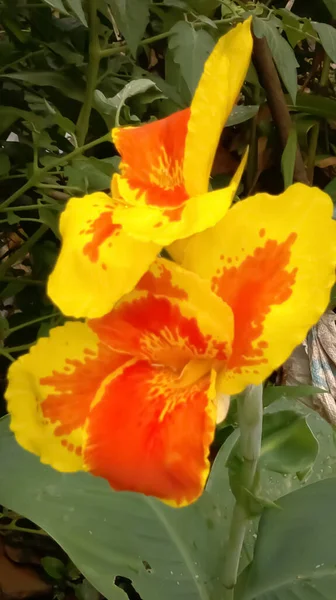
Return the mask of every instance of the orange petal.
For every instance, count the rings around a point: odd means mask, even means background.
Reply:
[[[118,187],[120,195],[128,202],[146,204],[163,207],[175,207],[181,205],[187,198],[183,180],[183,162],[185,141],[189,116],[189,109],[177,112],[166,118],[138,127],[132,127],[116,128],[112,130],[113,141],[122,158],[120,165],[122,176],[118,178]]]
[[[153,267],[139,283],[139,289],[124,297],[114,310],[102,318],[91,320],[87,323],[97,334],[102,341],[114,349],[159,364],[181,369],[193,358],[212,359],[223,361],[229,357],[232,337],[232,314],[230,308],[211,291],[208,283],[171,262],[162,259],[157,261]]]
[[[40,456],[41,462],[49,464],[61,471],[76,471],[83,468],[82,455],[83,427],[89,412],[89,408],[103,380],[125,360],[124,356],[117,355],[103,346],[97,337],[83,322],[68,322],[63,326],[51,330],[49,337],[39,339],[36,345],[31,348],[29,353],[21,357],[11,365],[8,375],[8,386],[6,394],[11,421],[11,428],[18,442],[27,450]]]
[[[221,373],[218,379],[218,391],[229,394],[239,393],[246,385],[260,383],[285,361],[295,347],[303,340],[309,329],[323,313],[328,304],[330,291],[335,279],[336,247],[336,224],[332,219],[332,202],[325,192],[296,183],[276,198],[266,194],[259,194],[236,204],[214,228],[173,245],[172,253],[184,266],[211,280],[212,288],[233,309],[235,324],[233,350],[226,370]]]
[[[53,301],[58,305],[64,314],[77,317],[97,317],[107,313],[120,298],[132,289],[154,259],[161,247],[153,243],[138,241],[125,233],[119,223],[115,223],[113,216],[118,203],[102,192],[98,192],[81,198],[71,198],[61,216],[60,227],[62,238],[62,246],[58,260],[48,282],[48,293]]]
[[[133,491],[157,497],[176,506],[183,506],[196,500],[202,493],[209,470],[209,447],[213,438],[216,418],[214,382],[209,374],[186,388],[175,387],[177,376],[171,369],[152,366],[142,360],[125,366],[105,381],[104,388],[98,393],[87,422],[84,454],[85,468],[95,475],[104,477],[115,490]]]

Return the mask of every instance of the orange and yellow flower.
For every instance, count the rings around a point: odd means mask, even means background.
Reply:
[[[60,230],[62,237],[62,248],[55,268],[49,279],[48,294],[67,316],[95,318],[106,314],[124,294],[132,290],[163,246],[201,231],[216,224],[229,208],[238,186],[244,167],[244,158],[227,189],[208,192],[210,172],[221,132],[239,94],[250,62],[252,47],[250,19],[233,29],[219,40],[205,64],[204,71],[190,107],[161,120],[138,127],[115,128],[112,133],[113,140],[121,155],[121,174],[113,176],[111,196],[101,192],[70,200],[60,218]]]
[[[154,496],[176,506],[188,504],[201,495],[209,470],[209,448],[214,435],[217,407],[222,394],[238,393],[251,383],[260,383],[283,362],[325,310],[334,278],[336,251],[336,224],[332,220],[332,203],[328,196],[317,189],[297,184],[278,197],[260,194],[236,204],[215,227],[172,246],[170,251],[183,266],[158,258],[140,280],[135,290],[123,298],[109,314],[86,322],[70,322],[51,331],[49,338],[41,338],[28,354],[18,359],[9,369],[9,385],[6,393],[13,431],[22,447],[40,456],[41,461],[63,471],[85,470],[107,479],[113,489],[134,491]]]

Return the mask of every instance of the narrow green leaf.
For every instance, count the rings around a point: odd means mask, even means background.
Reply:
[[[184,21],[179,21],[171,30],[172,34],[169,39],[169,48],[173,54],[174,62],[180,65],[181,73],[189,89],[191,96],[193,95],[198,83],[206,60],[214,46],[214,41],[210,34],[204,30],[195,30],[192,25]]]
[[[298,93],[295,105],[291,102],[289,96],[287,96],[287,104],[290,110],[317,116],[330,120],[336,120],[336,101],[331,98],[325,98],[319,95],[303,93]]]
[[[59,11],[64,14],[68,14],[68,13],[63,4],[62,0],[43,0],[44,2],[52,8],[53,8]]]
[[[82,101],[84,97],[84,89],[76,87],[72,79],[61,73],[46,71],[23,71],[25,72],[20,72],[1,75],[0,77],[15,80],[25,82],[31,85],[38,85],[44,87],[53,87],[58,89],[66,96],[75,100]]]
[[[39,217],[42,223],[48,225],[58,239],[60,239],[59,224],[59,216],[57,212],[43,207],[42,207],[40,208],[39,209]]]
[[[138,45],[144,33],[149,20],[149,0],[106,0],[110,6],[117,25],[129,46],[132,53],[135,56]]]
[[[281,166],[285,189],[290,186],[293,182],[294,169],[295,165],[295,161],[297,149],[297,133],[295,128],[293,128],[290,133],[288,137],[286,145],[282,155],[281,162]]]
[[[336,0],[323,0],[324,3],[327,7],[333,18],[336,18]]]
[[[83,25],[87,27],[88,26],[84,11],[82,5],[82,0],[67,0],[68,5],[72,11],[83,24]]]
[[[321,43],[325,51],[333,62],[336,62],[336,31],[334,27],[330,25],[324,23],[312,22],[312,26],[318,34],[320,38]]]
[[[297,87],[297,68],[299,65],[297,61],[293,50],[287,41],[283,38],[274,24],[258,18],[254,18],[253,22],[254,32],[257,38],[266,37],[270,49],[275,63],[282,80],[290,95],[294,104],[296,103]]]
[[[327,391],[317,387],[308,385],[288,386],[270,386],[272,385],[264,387],[263,399],[264,405],[267,406],[272,403],[280,399],[287,398],[297,398],[310,396],[323,393],[327,393]]]

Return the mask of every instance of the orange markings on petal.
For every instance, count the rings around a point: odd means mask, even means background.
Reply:
[[[138,492],[157,497],[176,505],[183,505],[194,501],[202,492],[209,468],[208,455],[214,432],[215,413],[210,392],[210,374],[187,387],[177,388],[175,384],[178,375],[169,369],[150,365],[143,360],[125,367],[120,374],[105,381],[105,389],[101,391],[92,407],[87,424],[84,460],[86,468],[94,474],[106,478],[114,489]],[[111,424],[113,424],[113,433],[111,436]]]
[[[49,386],[55,389],[41,403],[41,410],[44,418],[53,424],[57,424],[53,435],[60,436],[67,435],[84,424],[88,414],[90,405],[102,381],[114,370],[124,363],[127,357],[111,353],[111,351],[100,343],[97,356],[89,349],[84,350],[85,357],[83,361],[76,359],[66,359],[63,371],[55,371],[50,375],[40,379],[40,385]],[[62,444],[66,445],[63,439]]]
[[[172,283],[172,271],[165,267],[165,266],[162,262],[159,267],[159,275],[155,275],[152,271],[147,271],[136,286],[138,290],[145,290],[153,294],[167,296],[171,298],[176,298],[182,300],[188,300],[188,292],[177,285]]]
[[[114,224],[112,220],[112,211],[110,210],[107,212],[102,212],[97,219],[91,222],[88,230],[80,232],[92,235],[92,239],[86,243],[83,249],[84,256],[88,256],[90,261],[94,263],[98,261],[99,255],[99,248],[105,241],[105,240],[114,235],[119,235],[121,228],[121,224]]]
[[[256,365],[268,362],[263,356],[263,350],[269,345],[263,340],[259,341],[256,349],[253,344],[263,333],[263,321],[273,305],[279,305],[287,301],[291,295],[296,278],[297,269],[295,268],[290,272],[286,270],[291,258],[291,248],[297,237],[297,233],[291,233],[283,243],[273,240],[267,240],[264,246],[256,248],[252,256],[247,256],[239,266],[224,267],[221,274],[212,278],[212,289],[229,304],[233,311],[235,322],[235,332],[231,357],[228,363],[229,368],[238,370],[242,366]],[[227,259],[228,264],[232,261]]]
[[[131,298],[123,302],[107,315],[99,319],[90,320],[88,324],[101,340],[116,351],[124,352],[137,357],[149,359],[156,364],[162,364],[173,368],[180,369],[193,357],[211,357],[221,360],[226,360],[228,355],[227,342],[219,341],[210,336],[202,333],[194,316],[190,317],[183,315],[178,301],[160,296],[148,295],[144,292],[135,292]]]
[[[115,128],[112,132],[112,138],[122,158],[120,165],[122,176],[117,186],[122,189],[125,200],[131,202],[139,199],[143,196],[145,203],[161,207],[175,207],[181,205],[188,197],[185,189],[183,177],[183,165],[185,142],[190,109],[186,109],[177,112],[163,119],[137,127]],[[133,197],[128,197],[122,181],[126,180]]]

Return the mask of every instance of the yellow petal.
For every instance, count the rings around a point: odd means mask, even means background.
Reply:
[[[151,206],[129,206],[126,211],[121,205],[114,210],[114,221],[121,224],[124,232],[141,241],[150,241],[162,246],[166,246],[179,239],[185,238],[213,226],[224,216],[232,202],[240,182],[245,167],[247,156],[247,151],[230,183],[226,188],[203,194],[189,199],[182,205],[174,209],[167,209]]]
[[[121,297],[132,289],[154,259],[160,249],[156,244],[149,242],[144,243],[131,237],[124,232],[122,226],[114,222],[114,213],[117,203],[104,193],[98,192],[81,198],[71,198],[61,216],[60,225],[62,245],[58,260],[48,282],[48,294],[64,314],[79,318],[84,317],[94,318],[106,314]]]
[[[219,39],[213,51],[205,63],[204,70],[192,101],[185,148],[183,171],[186,190],[190,196],[194,196],[205,193],[208,189],[209,178],[215,154],[222,130],[235,104],[244,81],[251,57],[253,43],[251,31],[251,19],[247,19],[244,23],[238,25],[228,33]]]
[[[90,405],[104,378],[112,372],[125,358],[115,354],[101,345],[98,338],[86,324],[78,322],[68,322],[63,326],[51,330],[49,337],[39,339],[36,345],[31,348],[29,353],[21,357],[10,366],[8,376],[8,387],[5,395],[11,419],[11,428],[19,444],[27,450],[40,456],[41,462],[48,464],[61,471],[69,472],[83,469],[82,451],[83,427],[88,414]]]
[[[182,242],[173,254],[185,267],[210,280],[213,289],[233,310],[235,322],[233,350],[227,369],[222,371],[218,377],[217,388],[220,393],[234,394],[240,392],[246,385],[260,383],[285,361],[292,351],[305,337],[309,329],[319,318],[327,307],[330,291],[335,279],[336,249],[336,224],[332,219],[332,203],[328,195],[316,188],[310,188],[302,184],[295,184],[276,197],[265,194],[259,194],[236,204],[215,227]]]

